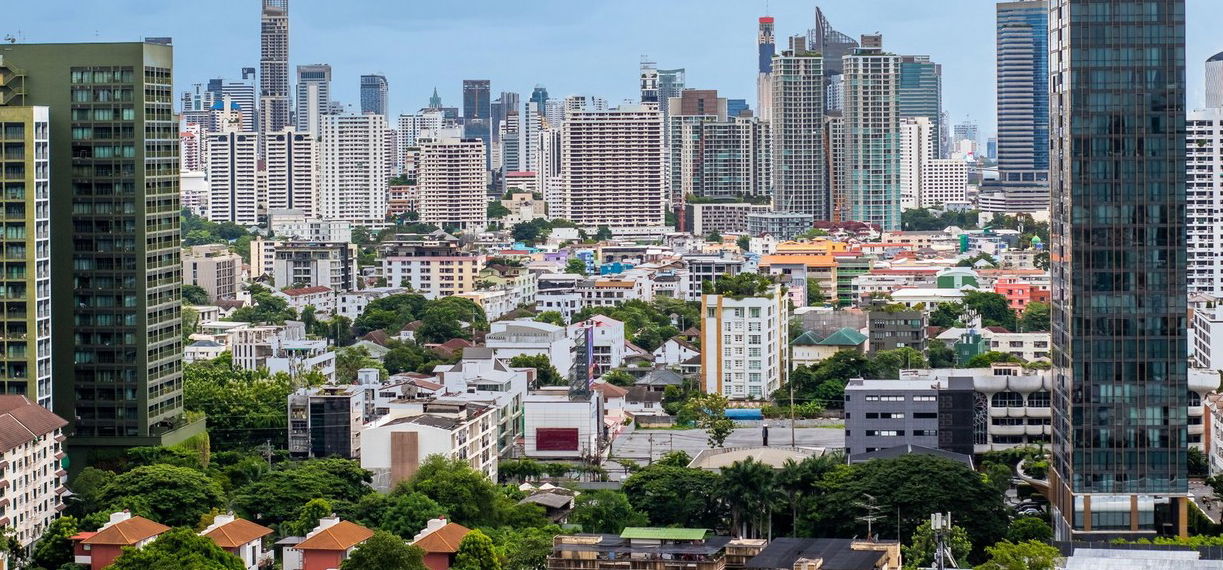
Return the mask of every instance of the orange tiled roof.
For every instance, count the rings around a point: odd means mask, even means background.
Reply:
[[[130,519],[116,523],[83,540],[82,544],[97,545],[113,545],[128,546],[137,544],[141,541],[161,534],[170,530],[171,528],[146,518],[134,515]]]
[[[297,544],[295,548],[302,550],[346,550],[363,542],[373,535],[373,531],[360,525],[347,521],[340,522],[319,532]]]
[[[241,518],[238,518],[231,522],[216,528],[204,535],[209,538],[221,548],[236,548],[273,533],[272,529]]]
[[[471,530],[461,525],[451,522],[413,543],[428,553],[456,553],[461,542]]]

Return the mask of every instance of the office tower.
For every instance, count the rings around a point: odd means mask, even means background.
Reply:
[[[935,129],[927,117],[914,117],[901,119],[900,126],[900,192],[902,209],[918,208],[922,201],[922,174],[924,164],[933,158]]]
[[[993,160],[997,160],[998,156],[998,140],[996,136],[987,138],[986,145],[986,158]]]
[[[823,55],[825,63],[823,72],[829,76],[842,73],[843,63],[843,57],[852,54],[859,46],[858,42],[848,35],[834,30],[821,9],[817,5],[815,15],[816,26],[808,31],[807,44],[809,50]]]
[[[683,204],[686,196],[739,199],[745,196],[768,196],[771,158],[768,124],[755,118],[728,116],[726,99],[717,97],[717,91],[688,89],[670,101],[671,114],[669,133],[671,204],[677,207]]]
[[[463,80],[463,121],[465,138],[478,138],[482,140],[486,149],[491,148],[491,130],[493,126],[491,122],[491,85],[489,80]],[[486,152],[486,160],[489,160],[491,167],[491,158]]]
[[[743,116],[746,112],[750,117],[751,109],[746,99],[727,99],[727,114],[729,118],[733,118]]]
[[[845,96],[844,106],[846,158],[846,202],[849,220],[876,224],[883,230],[900,229],[900,172],[899,83],[901,56],[885,52],[882,47],[882,36],[864,34],[860,47],[844,58]]]
[[[1190,112],[1187,119],[1187,160],[1190,165],[1187,174],[1187,205],[1188,235],[1187,244],[1188,290],[1190,294],[1205,294],[1223,298],[1223,108],[1214,107]]]
[[[253,131],[257,130],[258,113],[256,88],[253,84],[243,81],[232,81],[219,78],[209,79],[204,96],[204,105],[200,109],[208,109],[214,104],[228,97],[242,113],[242,122],[241,129],[245,131]]]
[[[1048,180],[1050,163],[1049,148],[1049,37],[1048,32],[1049,13],[1047,0],[1006,1],[997,4],[997,108],[998,123],[997,154],[999,180],[983,191],[999,195],[1004,211],[1044,211],[1049,205]]]
[[[259,137],[257,133],[238,130],[240,123],[224,126],[222,132],[209,134],[207,140],[207,162],[209,185],[209,201],[208,220],[218,223],[230,222],[242,225],[252,225],[258,223],[258,161]]]
[[[949,157],[952,152],[952,122],[949,113],[944,110],[941,116],[939,138],[941,151],[940,154],[943,157]]]
[[[659,74],[655,63],[643,55],[640,64],[640,101],[643,103],[659,103],[660,94],[659,89]]]
[[[385,76],[376,74],[360,76],[360,108],[362,114],[369,113],[378,114],[389,120],[388,106],[389,102],[389,84]]]
[[[202,432],[204,422],[184,423],[181,386],[182,337],[181,333],[178,126],[174,116],[171,77],[172,47],[166,42],[148,43],[4,45],[1,75],[9,86],[22,85],[22,90],[5,97],[0,106],[49,106],[51,163],[50,194],[50,256],[35,251],[36,259],[50,259],[51,334],[55,377],[52,387],[57,414],[74,422],[74,437],[68,442],[73,466],[87,466],[91,449],[140,445],[158,445]],[[27,227],[9,222],[14,237],[47,235],[39,226],[36,208]],[[15,363],[6,364],[8,378],[42,376]],[[28,322],[31,337],[46,333],[33,319]],[[5,325],[13,332],[16,322]]]
[[[432,94],[429,99],[428,107],[426,108],[433,110],[439,110],[443,108],[442,101],[439,95],[436,87],[434,87]]]
[[[495,145],[501,142],[500,136],[501,124],[506,118],[507,114],[511,111],[517,113],[521,102],[518,94],[511,92],[502,92],[498,98],[491,103],[491,125],[493,129],[492,136],[492,140]]]
[[[292,129],[287,129],[278,133],[269,134],[264,144],[267,153],[265,159],[267,182],[266,197],[268,210],[281,209],[291,209],[300,211],[308,218],[314,217],[316,210],[316,194],[318,183],[318,165],[317,144],[313,133],[296,131]]]
[[[259,122],[259,132],[263,134],[279,132],[290,125],[289,42],[288,0],[263,0],[261,16],[261,40]]]
[[[529,101],[536,103],[539,107],[541,109],[545,108],[549,98],[548,92],[545,86],[541,85],[536,85],[533,90],[531,95]]]
[[[1051,193],[1052,356],[1053,360],[1051,495],[1056,539],[1063,540],[1104,532],[1110,535],[1161,532],[1187,536],[1187,470],[1189,382],[1187,376],[1185,210],[1186,206],[1185,0],[1052,0],[1050,13]],[[1146,53],[1150,57],[1132,58],[1130,53]]]
[[[485,148],[482,140],[474,138],[440,137],[420,140],[421,158],[421,167],[418,180],[421,200],[420,221],[440,227],[472,232],[482,231],[487,225],[487,178]]]
[[[776,54],[775,33],[775,22],[773,17],[759,17],[758,24],[758,65],[757,88],[757,107],[760,118],[767,121],[771,119],[771,109],[772,97],[771,92],[772,82],[771,78],[773,59]]]
[[[939,133],[942,114],[942,72],[941,65],[930,61],[929,56],[919,55],[901,56],[898,92],[898,113],[901,118],[924,117],[930,121],[934,133]],[[939,158],[936,147],[931,147],[931,158]]]
[[[814,134],[823,132],[824,98],[823,60],[818,53],[807,50],[804,36],[791,37],[790,49],[784,51],[773,59],[771,115],[773,207],[778,211],[811,214],[817,220],[826,220],[830,218],[829,193],[826,183],[824,139]]]
[[[661,226],[664,221],[666,183],[664,179],[665,161],[662,113],[651,105],[623,105],[615,110],[569,111],[562,129],[561,172],[564,188],[559,210],[550,215],[587,227],[602,225],[626,227]]]
[[[789,298],[778,285],[772,285],[767,295],[737,297],[707,294],[701,297],[702,319],[700,328],[702,341],[701,372],[701,388],[706,393],[717,393],[736,400],[763,398],[780,388],[783,371],[788,368],[787,357],[789,314]]]
[[[1223,107],[1223,51],[1211,57],[1206,61],[1205,68],[1205,75],[1206,79],[1205,88],[1205,103],[1207,108],[1216,108]]]
[[[501,155],[500,163],[502,172],[512,172],[522,170],[521,134],[521,123],[516,106],[506,116],[500,123],[499,134],[500,142],[499,146]]]
[[[388,175],[386,171],[385,118],[377,114],[360,115],[329,115],[322,118],[320,156],[320,179],[317,197],[318,217],[327,220],[343,220],[362,225],[380,224],[384,222],[386,213]]]
[[[686,79],[686,70],[682,68],[670,69],[658,70],[658,101],[665,120],[669,115],[670,111],[669,104],[670,99],[681,96],[685,89]]]
[[[967,118],[964,122],[955,124],[953,130],[953,153],[958,153],[966,155],[976,152],[979,141],[979,131],[976,122]]]
[[[828,77],[826,81],[825,94],[825,112],[839,112],[843,111],[844,101],[844,74],[835,74]]]
[[[325,114],[329,114],[331,101],[330,94],[331,66],[327,64],[297,65],[297,79],[295,123],[297,131],[318,134],[320,117]]]
[[[2,376],[0,380],[0,394],[19,394],[50,410],[53,405],[51,346],[50,219],[50,164],[51,132],[48,106],[28,106],[25,101],[14,101],[18,106],[0,106],[0,187],[7,223],[0,244],[5,256],[5,270],[0,276],[4,312],[0,314],[0,342],[3,346]],[[8,71],[0,65],[0,75]]]

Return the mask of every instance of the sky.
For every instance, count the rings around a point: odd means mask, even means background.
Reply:
[[[414,112],[425,105],[435,85],[446,106],[461,106],[461,84],[464,79],[491,79],[493,92],[514,91],[526,99],[536,84],[546,86],[552,98],[577,94],[601,96],[613,103],[638,98],[637,72],[643,54],[663,68],[686,68],[688,88],[717,89],[723,97],[744,98],[755,108],[757,17],[768,14],[776,18],[777,45],[813,26],[815,5],[820,5],[836,29],[853,37],[866,33],[883,33],[885,49],[896,53],[929,55],[944,66],[944,108],[956,123],[971,118],[981,126],[982,138],[994,132],[994,0],[768,0],[608,0],[579,3],[557,0],[433,0],[291,0],[290,5],[291,72],[298,64],[327,63],[333,66],[333,97],[359,110],[359,75],[375,72],[389,77],[391,114]],[[33,42],[133,41],[148,36],[171,36],[175,42],[175,83],[179,92],[215,77],[239,80],[241,67],[258,67],[260,0],[209,0],[201,3],[178,0],[43,0],[39,2],[11,2],[4,9],[0,33]],[[1204,100],[1203,61],[1223,49],[1223,37],[1210,28],[1223,19],[1223,0],[1187,0],[1188,107],[1199,108]]]

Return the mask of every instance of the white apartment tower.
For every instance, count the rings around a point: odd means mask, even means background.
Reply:
[[[1187,187],[1186,214],[1188,239],[1187,246],[1188,290],[1190,294],[1201,293],[1223,298],[1223,106],[1189,112],[1187,118]]]
[[[445,122],[443,111],[425,109],[416,114],[406,115],[399,115],[396,134],[398,140],[396,158],[398,172],[404,172],[408,170],[408,165],[406,161],[408,150],[418,148],[417,139],[423,131],[437,131],[443,128]]]
[[[207,166],[209,190],[208,220],[219,223],[230,222],[248,226],[258,222],[259,201],[258,166],[259,133],[235,130],[238,125],[227,125],[222,132],[207,135]]]
[[[300,211],[307,217],[313,217],[316,211],[316,192],[318,184],[318,160],[316,141],[311,133],[287,129],[278,133],[268,135],[266,142],[267,209],[291,209]]]
[[[320,132],[319,127],[320,117],[328,113],[331,102],[330,96],[331,66],[327,64],[315,64],[311,65],[298,65],[297,71],[296,108],[295,119],[297,131],[312,133],[316,135]]]
[[[884,230],[900,229],[901,218],[899,87],[901,56],[885,52],[882,47],[882,36],[863,35],[860,47],[843,59],[845,97],[844,102],[846,169],[846,204],[849,220],[878,224]]]
[[[655,104],[643,105],[624,105],[614,110],[600,111],[569,111],[562,129],[561,160],[562,195],[554,215],[583,226],[604,225],[626,227],[659,226],[663,225],[666,199],[665,163],[667,159],[665,151],[662,113]]]
[[[786,350],[788,341],[789,299],[775,284],[766,296],[753,296],[738,299],[720,295],[703,295],[701,300],[702,310],[701,338],[702,342],[701,370],[702,388],[707,393],[720,393],[731,399],[766,398],[781,387],[783,370],[787,367]]]
[[[824,63],[820,54],[807,50],[804,36],[791,37],[790,48],[773,58],[771,76],[772,109],[771,114],[773,206],[775,210],[811,214],[817,221],[830,219],[830,197],[826,181],[824,140],[820,135],[824,129]]]
[[[421,163],[418,181],[421,198],[421,222],[444,228],[458,228],[465,231],[482,231],[487,225],[487,178],[485,148],[482,139],[476,138],[467,139],[448,137],[420,140]]]
[[[924,164],[934,158],[936,134],[933,129],[933,125],[927,117],[902,118],[900,125],[900,185],[901,205],[903,209],[917,208],[922,202],[922,173]]]
[[[377,226],[384,223],[387,209],[388,173],[386,168],[385,117],[377,114],[360,115],[327,115],[321,121],[320,180],[317,204],[317,217],[327,220],[342,220],[360,224]]]
[[[187,123],[180,133],[180,171],[201,172],[205,169],[205,156],[204,151],[206,147],[204,140],[205,136],[204,130],[199,123]]]

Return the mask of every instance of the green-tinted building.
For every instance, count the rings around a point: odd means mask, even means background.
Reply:
[[[50,237],[51,319],[54,411],[71,422],[69,448],[77,469],[88,459],[81,452],[101,448],[172,443],[202,429],[202,423],[185,427],[182,400],[181,263],[180,259],[178,130],[172,107],[172,47],[166,43],[39,44],[0,45],[0,72],[9,88],[0,91],[0,105],[49,107],[50,141]]]
[[[4,394],[19,394],[47,408],[52,408],[51,294],[50,209],[49,205],[50,183],[49,113],[46,107],[18,106],[0,106],[0,250],[0,385]],[[22,89],[20,77],[0,73],[0,103],[19,97]]]

